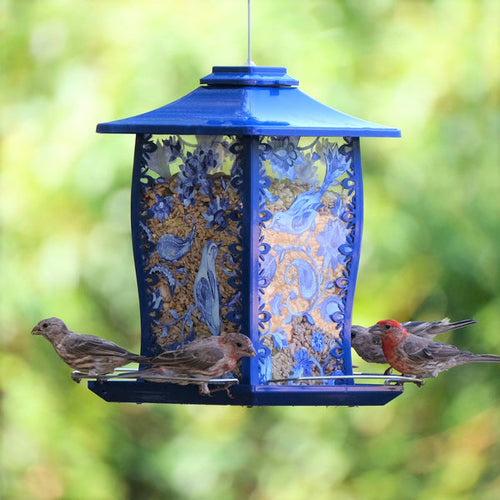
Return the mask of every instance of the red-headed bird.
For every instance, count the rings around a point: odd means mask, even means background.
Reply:
[[[412,375],[418,378],[434,378],[441,372],[453,367],[473,362],[500,362],[500,356],[485,354],[476,354],[466,351],[460,350],[455,346],[435,341],[431,339],[420,337],[409,332],[398,322],[394,320],[382,320],[370,328],[370,333],[379,335],[381,339],[383,352],[388,362],[393,368],[406,375]]]
[[[383,351],[380,336],[370,333],[370,329],[359,325],[352,325],[351,330],[351,346],[364,361],[371,363],[382,363],[386,365],[387,361]],[[445,318],[441,320],[432,322],[410,321],[401,324],[408,332],[418,336],[433,339],[436,335],[468,326],[478,322],[472,319],[468,319],[455,322],[450,322],[449,318]]]

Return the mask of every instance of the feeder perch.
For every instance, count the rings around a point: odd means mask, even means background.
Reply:
[[[141,353],[148,356],[176,348],[199,337],[239,332],[250,337],[258,354],[256,358],[244,358],[232,378],[230,390],[215,392],[212,396],[200,395],[195,385],[118,379],[88,382],[90,389],[107,401],[249,405],[383,405],[402,393],[402,385],[358,383],[352,370],[350,340],[351,315],[361,243],[363,200],[360,149],[360,137],[400,137],[400,131],[353,117],[321,104],[298,89],[298,81],[288,75],[285,68],[248,66],[236,67],[214,67],[212,73],[201,80],[201,86],[175,102],[142,115],[97,125],[99,133],[127,133],[136,135],[131,202],[132,235],[141,313]]]

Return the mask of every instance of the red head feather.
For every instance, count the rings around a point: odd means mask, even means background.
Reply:
[[[387,320],[382,320],[377,322],[377,325],[382,326],[389,325],[393,327],[403,328],[401,324],[395,320],[389,319]]]

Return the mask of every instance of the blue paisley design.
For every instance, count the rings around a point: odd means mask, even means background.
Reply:
[[[241,269],[242,242],[240,234],[240,225],[242,208],[241,193],[242,161],[239,155],[242,150],[238,138],[211,136],[179,136],[161,137],[146,135],[140,136],[142,149],[141,176],[137,187],[141,197],[138,206],[139,218],[134,222],[140,241],[140,259],[135,260],[143,266],[139,275],[145,298],[140,307],[147,307],[146,317],[150,318],[150,324],[153,352],[181,345],[199,335],[218,335],[238,330],[242,318]]]
[[[349,280],[349,263],[351,258],[354,226],[355,192],[354,174],[350,143],[339,145],[326,139],[264,138],[261,147],[262,167],[260,181],[261,246],[263,250],[259,263],[260,310],[267,313],[260,322],[260,339],[271,351],[273,378],[325,375],[343,370],[343,347],[328,350],[326,346],[336,341],[343,324],[346,290]],[[266,364],[266,371],[259,375],[269,380],[269,368]],[[274,350],[282,353],[279,358],[273,356]],[[324,172],[322,182],[317,178]]]

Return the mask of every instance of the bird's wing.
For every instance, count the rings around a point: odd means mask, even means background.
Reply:
[[[418,336],[422,336],[427,335],[432,337],[440,333],[443,333],[453,328],[451,325],[449,318],[444,318],[441,320],[431,322],[417,321],[411,321],[403,323],[402,324],[408,332]]]
[[[458,329],[477,323],[477,321],[472,319],[461,320],[454,322],[450,322],[449,318],[442,318],[444,319],[432,322],[409,321],[402,324],[406,329],[409,332],[415,335],[433,337],[439,334]]]
[[[470,325],[477,323],[477,321],[472,319],[467,319],[454,322],[450,322],[448,318],[442,319],[444,320],[434,322],[430,324],[430,328],[427,329],[426,334],[433,336],[446,332],[463,328]]]
[[[410,321],[402,323],[402,325],[408,332],[413,334],[416,335],[420,335],[424,333],[436,323],[438,323],[439,322],[428,323],[430,322],[416,321]]]
[[[362,359],[371,363],[385,363],[387,362],[384,354],[382,348],[381,338],[377,335],[370,333],[368,329],[358,325],[352,325],[351,330],[351,346]]]
[[[462,352],[457,347],[452,345],[434,341],[429,341],[416,336],[411,336],[409,335],[404,343],[403,349],[410,360],[415,361],[427,361],[433,359],[441,359],[454,357]]]
[[[93,335],[75,334],[65,341],[75,355],[86,355],[91,354],[103,356],[114,356],[118,355],[122,356],[129,355],[132,353],[112,342]]]
[[[170,351],[162,353],[151,360],[151,365],[159,365],[185,372],[200,371],[204,371],[210,368],[225,356],[222,351],[218,346],[204,346],[201,348],[198,346],[191,348],[189,345],[176,351]]]

